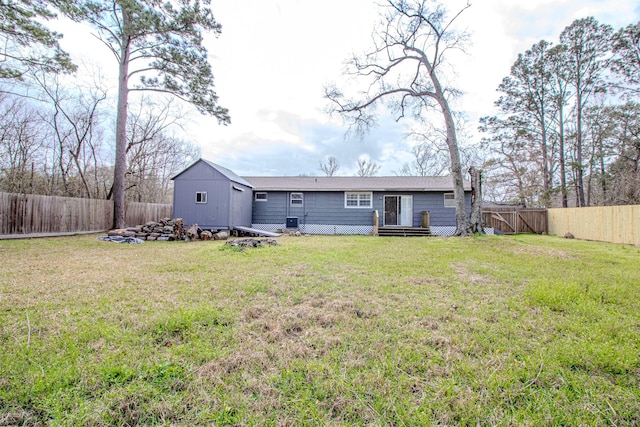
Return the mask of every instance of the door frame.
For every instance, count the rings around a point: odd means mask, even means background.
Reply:
[[[413,195],[383,195],[383,227],[413,227]],[[386,200],[389,196],[390,199],[392,197],[397,199],[397,208],[396,217],[398,220],[399,224],[387,224],[386,221],[387,217],[386,204]],[[402,212],[402,208],[403,200],[408,200],[410,207],[409,214]]]

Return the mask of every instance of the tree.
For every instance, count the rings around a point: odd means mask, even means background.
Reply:
[[[557,104],[553,98],[551,72],[548,52],[551,44],[543,40],[533,46],[523,54],[519,55],[512,67],[510,75],[504,78],[497,91],[504,93],[495,104],[505,115],[514,114],[518,116],[521,127],[519,131],[521,138],[526,136],[526,140],[533,145],[530,152],[539,154],[538,167],[539,171],[542,176],[543,198],[543,205],[549,204],[552,187],[552,173],[554,166],[553,150],[550,135],[553,118]]]
[[[435,176],[442,175],[447,168],[448,163],[443,156],[443,152],[439,150],[436,145],[425,142],[412,146],[412,153],[415,159],[410,163],[404,163],[401,169],[393,173],[399,176]]]
[[[357,161],[358,167],[356,174],[360,177],[370,177],[376,175],[380,169],[380,165],[377,164],[372,160],[362,155]]]
[[[399,120],[409,114],[419,117],[428,111],[438,111],[443,119],[454,187],[454,195],[456,207],[456,235],[468,235],[471,229],[465,203],[464,183],[454,117],[449,104],[450,96],[457,92],[440,80],[449,52],[462,47],[467,38],[466,34],[457,32],[453,28],[454,21],[469,7],[469,2],[450,18],[445,7],[441,4],[426,0],[387,0],[384,9],[386,13],[373,35],[374,48],[362,57],[353,57],[348,63],[347,73],[358,77],[369,88],[365,93],[354,98],[345,95],[336,87],[325,88],[325,96],[334,104],[334,111],[340,112],[358,132],[365,132],[376,123],[376,107],[386,101]]]
[[[636,96],[640,94],[640,23],[635,23],[628,26],[617,31],[613,37],[613,46],[614,58],[612,62],[612,69],[622,80],[622,84],[617,86],[621,89],[626,91],[631,95],[635,94]]]
[[[210,31],[219,36],[222,26],[215,20],[209,7],[209,0],[183,0],[177,3],[152,0],[79,0],[63,5],[62,10],[74,20],[87,22],[97,30],[97,37],[111,51],[118,63],[118,97],[116,119],[115,161],[113,187],[114,211],[114,227],[124,227],[124,210],[127,163],[127,123],[129,94],[133,91],[151,91],[169,94],[192,104],[202,113],[215,116],[222,125],[230,122],[228,110],[218,105],[218,97],[214,90],[214,80],[211,67],[207,59],[207,50],[202,44],[204,31]],[[138,83],[131,87],[130,80],[134,77],[139,77]]]
[[[320,165],[319,169],[328,177],[333,177],[340,167],[337,158],[333,156],[329,156],[324,163],[320,161]]]
[[[609,169],[611,174],[610,197],[610,204],[640,204],[640,104],[633,102],[628,102],[611,110],[615,125],[615,138],[617,142],[616,157],[610,164]]]
[[[575,161],[574,166],[577,197],[578,206],[585,206],[583,147],[583,114],[592,95],[605,90],[604,72],[609,69],[609,62],[607,57],[609,53],[612,30],[610,26],[598,23],[596,19],[592,17],[575,20],[571,25],[564,29],[560,36],[560,42],[566,46],[566,61],[568,73],[568,81],[573,90],[575,101],[574,105],[575,113]]]
[[[501,198],[496,201],[525,206],[538,206],[542,191],[542,187],[539,181],[539,170],[532,159],[530,147],[525,132],[520,131],[524,125],[519,117],[514,115],[504,120],[494,116],[481,118],[480,131],[490,135],[482,138],[482,144],[496,156],[489,157],[485,164],[486,169],[490,174],[494,186],[500,189]]]
[[[0,54],[0,79],[22,80],[24,73],[35,69],[49,72],[74,71],[76,67],[72,63],[68,54],[59,47],[59,39],[63,36],[49,30],[41,22],[57,16],[49,9],[49,2],[42,0],[5,0],[0,3],[0,43],[2,47]]]
[[[562,203],[562,207],[568,207],[567,192],[565,148],[565,111],[569,104],[569,99],[572,95],[568,82],[568,78],[569,72],[566,57],[567,47],[564,45],[557,45],[549,50],[547,57],[550,63],[551,82],[550,85],[553,99],[555,102],[555,113],[556,135],[558,146],[558,158],[560,178],[560,190]]]
[[[43,141],[47,140],[48,133],[39,117],[40,111],[28,104],[24,98],[11,96],[6,94],[0,94],[0,115],[4,118],[0,122],[0,191],[19,193],[31,193],[35,191],[36,167],[40,167],[41,159],[39,155],[43,148]]]
[[[190,164],[196,161],[200,156],[199,148],[174,136],[170,129],[180,126],[180,122],[184,117],[183,113],[174,109],[171,100],[163,104],[154,102],[143,96],[140,101],[138,106],[130,111],[128,121],[127,166],[127,199],[139,202],[156,203],[170,201],[170,179]]]
[[[102,133],[100,127],[100,105],[107,99],[107,89],[97,82],[93,87],[80,88],[76,91],[65,90],[57,76],[48,79],[46,73],[34,73],[32,79],[36,81],[53,110],[52,114],[45,119],[52,128],[53,138],[57,146],[56,161],[64,189],[64,194],[68,196],[83,196],[89,198],[99,198],[100,189],[97,177],[91,180],[88,174],[91,170],[95,175],[99,166],[99,151],[102,140]],[[72,188],[68,179],[76,174],[80,177],[81,189]]]

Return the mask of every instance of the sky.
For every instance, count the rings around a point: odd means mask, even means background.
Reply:
[[[378,19],[377,0],[324,0],[320,2],[304,0],[211,0],[211,8],[215,17],[222,25],[222,36],[205,39],[221,104],[230,110],[231,125],[218,125],[216,119],[194,113],[177,135],[201,147],[202,157],[232,170],[242,176],[270,176],[323,175],[319,168],[329,155],[336,157],[340,165],[337,175],[351,176],[356,174],[358,157],[364,156],[381,166],[378,175],[393,175],[412,159],[410,139],[406,137],[406,123],[396,121],[390,116],[380,116],[379,125],[362,138],[349,135],[341,117],[327,114],[328,101],[323,97],[323,88],[333,82],[340,85],[343,80],[344,61],[354,53],[363,53],[372,46],[371,34]],[[471,6],[459,18],[457,27],[468,31],[472,37],[466,55],[456,57],[453,74],[446,76],[464,93],[454,107],[464,113],[472,129],[476,129],[479,117],[494,114],[493,105],[498,96],[496,89],[519,54],[543,39],[556,43],[560,32],[576,19],[592,16],[616,29],[640,21],[640,1],[630,0],[470,0]],[[66,36],[63,45],[75,58],[108,57],[110,52],[99,45],[79,44],[76,36]],[[448,0],[444,3],[453,11],[461,8],[467,0]]]

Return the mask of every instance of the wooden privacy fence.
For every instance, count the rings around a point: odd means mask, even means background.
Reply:
[[[603,241],[615,243],[640,245],[640,205],[631,205],[627,206],[615,206],[570,208],[548,209],[549,235],[563,236],[567,233],[571,233],[575,238],[589,240]]]
[[[483,208],[483,226],[492,228],[506,234],[531,233],[542,234],[547,233],[548,229],[547,220],[547,210],[543,208],[528,208],[506,207],[498,208]]]
[[[0,193],[0,235],[61,233],[103,231],[111,228],[113,219],[113,200],[71,198],[66,197],[25,194]],[[167,204],[151,204],[127,202],[125,206],[125,221],[128,226],[142,224],[151,220],[156,220],[166,217],[171,217],[172,206]]]

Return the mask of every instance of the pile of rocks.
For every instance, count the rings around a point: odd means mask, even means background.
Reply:
[[[228,239],[229,235],[226,231],[220,231],[216,233],[206,230],[202,230],[196,223],[187,228],[185,232],[184,240],[188,241],[201,240],[224,240]]]
[[[185,228],[183,218],[164,218],[158,222],[150,221],[145,224],[123,229],[115,229],[108,232],[108,236],[113,237],[118,237],[135,238],[147,241],[168,241],[183,240],[187,241],[202,240],[226,240],[229,236],[228,232],[222,231],[215,233],[202,229],[196,224]]]
[[[185,236],[184,220],[180,218],[170,219],[172,218],[163,218],[159,222],[151,221],[145,224],[123,229],[115,229],[108,232],[108,236],[134,237],[142,240],[151,241],[164,241],[183,240]]]
[[[227,245],[234,247],[239,247],[243,248],[250,247],[256,247],[254,248],[260,247],[264,245],[273,246],[277,246],[278,244],[276,240],[268,238],[264,239],[244,238],[246,239],[233,240],[226,242],[226,246]]]

